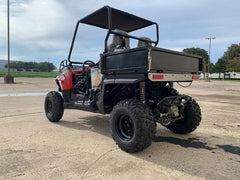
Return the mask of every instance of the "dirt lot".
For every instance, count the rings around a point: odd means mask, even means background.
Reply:
[[[7,85],[3,83],[3,78],[0,79],[0,179],[218,179],[240,179],[240,82],[230,82],[214,81],[208,82],[202,81],[194,82],[190,88],[183,88],[176,85],[175,87],[182,93],[193,96],[200,104],[202,111],[202,122],[197,130],[188,135],[176,135],[160,125],[158,127],[155,141],[149,148],[142,152],[133,154],[129,154],[122,151],[117,147],[111,137],[109,126],[109,116],[74,110],[66,110],[62,120],[58,123],[50,123],[46,118],[43,109],[44,95],[41,94],[57,89],[53,78],[15,78],[16,84]],[[15,93],[41,93],[37,94],[18,94]]]

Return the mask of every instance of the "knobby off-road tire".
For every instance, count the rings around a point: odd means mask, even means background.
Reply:
[[[113,109],[110,116],[111,128],[112,136],[115,141],[120,148],[125,151],[132,153],[141,151],[150,146],[155,136],[156,130],[156,124],[153,120],[153,116],[148,106],[136,100],[123,100],[118,103]]]
[[[184,118],[180,120],[177,120],[177,121],[170,124],[166,126],[168,129],[175,133],[180,134],[186,134],[191,132],[195,130],[199,125],[201,121],[201,110],[197,102],[193,99],[186,102],[187,103],[184,109],[183,114]]]
[[[52,91],[48,93],[45,99],[45,113],[49,121],[53,122],[57,122],[61,119],[64,112],[63,102],[63,98],[62,97],[58,92]]]

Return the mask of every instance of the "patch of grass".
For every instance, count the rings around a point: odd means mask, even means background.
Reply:
[[[0,71],[0,77],[4,77],[7,73],[6,71]]]
[[[56,72],[29,72],[15,71],[11,71],[10,74],[15,77],[56,77],[56,76],[60,74]],[[7,71],[0,71],[0,77],[4,77],[7,73]]]
[[[22,84],[24,82],[14,82],[14,84]]]

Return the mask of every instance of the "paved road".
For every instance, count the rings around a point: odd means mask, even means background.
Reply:
[[[155,141],[150,147],[142,152],[133,154],[129,154],[122,151],[117,147],[111,137],[109,126],[109,116],[74,110],[66,110],[62,119],[59,123],[51,123],[47,121],[43,109],[44,95],[36,95],[18,96],[17,93],[44,93],[56,89],[54,79],[50,78],[14,78],[18,84],[8,85],[2,83],[4,79],[0,78],[0,94],[16,94],[13,96],[0,96],[0,179],[239,179],[240,173],[240,83],[215,81],[210,83],[202,81],[193,83],[192,87],[185,89],[176,85],[176,88],[182,93],[193,96],[200,104],[202,111],[202,122],[198,129],[192,133],[187,135],[176,135],[160,125],[158,125]]]

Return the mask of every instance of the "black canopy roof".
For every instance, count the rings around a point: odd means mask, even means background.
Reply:
[[[151,25],[156,24],[156,23],[139,17],[120,10],[112,8],[108,6],[104,6],[104,7],[87,16],[78,22],[82,23],[95,26],[102,28],[111,30],[114,29],[119,29],[124,31],[129,32],[146,27]]]
[[[148,26],[155,25],[156,27],[156,35],[157,39],[156,41],[148,40],[141,38],[129,35],[127,35],[127,37],[143,41],[148,41],[146,42],[154,43],[156,47],[157,46],[159,39],[158,24],[154,22],[145,19],[114,8],[112,8],[108,6],[105,6],[100,9],[82,19],[77,22],[72,41],[68,57],[68,61],[71,63],[70,59],[73,47],[78,29],[79,24],[83,23],[84,24],[92,25],[98,27],[106,29],[108,29],[108,32],[105,39],[105,48],[104,52],[107,52],[107,42],[110,34],[116,34],[121,35],[121,33],[112,30],[116,29],[122,30],[126,32],[131,32]]]

